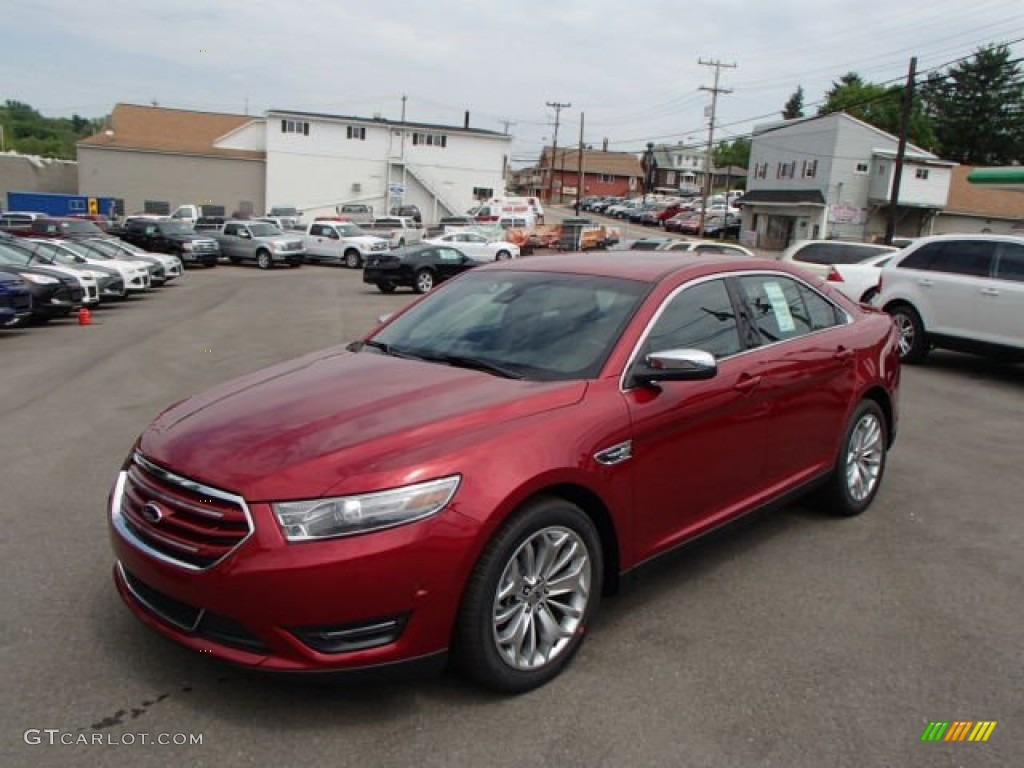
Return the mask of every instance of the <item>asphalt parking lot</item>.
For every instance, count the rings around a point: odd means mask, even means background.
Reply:
[[[942,352],[924,366],[904,369],[901,428],[879,499],[862,518],[828,520],[798,505],[763,514],[663,560],[624,595],[605,601],[591,636],[566,674],[534,693],[510,700],[483,693],[454,677],[356,686],[317,685],[250,675],[172,645],[135,621],[113,590],[105,508],[110,484],[136,436],[165,406],[217,382],[309,351],[356,338],[374,326],[377,316],[408,304],[411,292],[383,296],[344,268],[316,267],[268,272],[225,266],[187,273],[179,282],[126,304],[98,310],[88,328],[67,320],[48,327],[0,332],[0,482],[5,520],[3,599],[4,735],[0,763],[10,766],[325,765],[354,766],[1024,766],[1024,517],[1024,369]],[[932,721],[997,720],[988,743],[921,743],[922,731]],[[201,745],[143,744],[162,735],[201,735]]]

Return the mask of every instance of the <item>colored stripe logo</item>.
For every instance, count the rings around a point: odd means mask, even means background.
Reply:
[[[993,731],[998,721],[933,721],[928,724],[921,737],[921,742],[987,742]]]

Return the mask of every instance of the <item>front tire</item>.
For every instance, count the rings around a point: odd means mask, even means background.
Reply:
[[[858,405],[849,421],[836,466],[825,487],[820,490],[818,499],[819,505],[832,514],[845,517],[857,516],[868,508],[875,498],[883,477],[886,463],[888,442],[888,426],[881,408],[874,400],[864,400]]]
[[[346,267],[350,269],[358,269],[362,264],[362,260],[359,251],[355,249],[348,249],[344,255],[344,262]]]
[[[901,362],[911,364],[922,361],[929,352],[929,347],[923,322],[915,309],[908,304],[898,304],[887,308],[887,312],[891,315],[899,333],[898,350]]]
[[[423,269],[416,273],[414,281],[414,291],[419,294],[428,293],[435,285],[435,279],[433,273],[429,270]]]
[[[483,686],[502,693],[523,693],[549,682],[565,668],[582,645],[587,627],[598,607],[602,587],[603,559],[600,538],[590,518],[577,506],[568,501],[549,497],[529,502],[502,527],[487,546],[470,577],[456,629],[455,658],[462,671]]]
[[[270,253],[266,251],[259,251],[257,254],[257,265],[260,269],[267,270],[271,268],[272,262]]]

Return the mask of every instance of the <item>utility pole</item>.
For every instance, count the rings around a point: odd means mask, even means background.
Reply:
[[[578,166],[577,170],[578,174],[577,190],[575,206],[575,213],[577,217],[580,215],[580,203],[584,189],[584,123],[585,115],[581,110],[579,139],[578,150]]]
[[[406,108],[407,96],[402,93],[401,100],[402,104],[401,113],[401,121],[402,125],[401,132],[401,137],[400,154],[402,166],[402,194],[399,200],[399,205],[403,205],[405,201],[405,190],[407,181],[406,174],[405,149],[406,145],[406,130],[405,126],[406,116]]]
[[[712,181],[712,162],[714,129],[716,114],[718,93],[732,93],[731,89],[719,88],[720,72],[722,68],[737,68],[736,64],[724,64],[719,61],[706,61],[699,58],[698,64],[715,68],[714,87],[701,86],[700,89],[712,92],[712,98],[706,158],[705,159],[705,177],[703,186],[702,205],[698,233],[700,237],[704,237],[704,231],[708,199],[711,193]]]
[[[906,85],[902,97],[902,105],[900,129],[888,210],[886,230],[884,243],[891,246],[895,233],[896,219],[905,153],[914,92],[917,58],[913,56],[910,61]]]
[[[546,102],[546,106],[555,109],[556,115],[554,128],[552,152],[549,165],[548,194],[548,202],[550,205],[553,201],[553,192],[555,160],[557,156],[557,141],[560,117],[560,112],[562,108],[571,108],[571,103]]]
[[[513,126],[517,124],[516,122],[506,119],[500,119],[497,121],[504,126],[504,135],[508,135],[509,133],[510,126]]]

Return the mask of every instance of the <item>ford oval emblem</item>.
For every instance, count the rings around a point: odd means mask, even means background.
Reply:
[[[145,504],[142,510],[143,517],[148,521],[155,524],[160,522],[163,518],[164,514],[160,507],[151,502]]]

